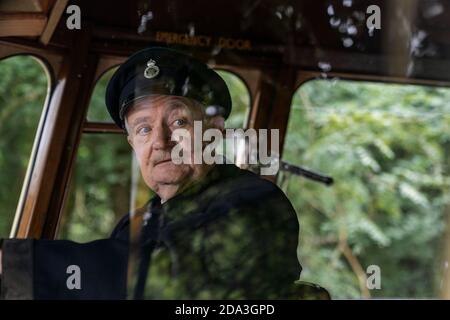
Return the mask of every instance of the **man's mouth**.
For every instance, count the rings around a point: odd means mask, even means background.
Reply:
[[[169,159],[158,160],[160,161],[155,162],[155,166],[157,166],[157,165],[169,162],[171,162],[171,158],[167,158]]]

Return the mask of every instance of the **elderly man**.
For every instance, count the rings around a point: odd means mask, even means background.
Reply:
[[[297,215],[288,199],[276,185],[250,172],[229,164],[209,164],[193,161],[195,149],[191,141],[182,141],[184,162],[180,163],[173,160],[173,151],[178,142],[172,138],[179,128],[195,139],[194,121],[201,121],[204,129],[224,130],[224,122],[231,110],[231,98],[224,81],[210,68],[189,56],[167,48],[149,48],[134,54],[118,69],[109,83],[106,95],[106,105],[113,120],[126,132],[128,141],[136,154],[144,181],[157,194],[144,207],[122,218],[109,239],[86,244],[78,244],[68,241],[4,240],[2,295],[6,297],[51,298],[125,298],[127,286],[127,270],[135,271],[135,277],[128,277],[128,287],[133,286],[133,298],[225,299],[230,298],[289,298],[293,296],[293,284],[299,277],[301,269],[297,259],[298,227]],[[79,267],[82,277],[75,282],[68,278],[68,265]],[[22,277],[18,282],[28,290],[19,287],[14,281]]]

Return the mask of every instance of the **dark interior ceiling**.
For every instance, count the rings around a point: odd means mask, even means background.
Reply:
[[[112,2],[102,0],[98,1],[72,1],[79,4],[86,19],[98,27],[110,27],[137,34],[142,15],[151,12],[153,17],[147,23],[146,31],[140,34],[142,38],[150,37],[158,31],[165,31],[217,37],[226,37],[251,40],[255,48],[264,49],[280,47],[281,52],[285,46],[300,46],[317,47],[325,49],[344,49],[348,51],[352,51],[364,49],[376,52],[380,50],[380,37],[375,31],[371,37],[367,31],[365,20],[365,10],[373,1],[366,0],[353,2],[351,7],[343,6],[342,1],[282,1],[278,0],[266,1],[232,1],[226,0],[204,1],[199,0],[189,1],[144,1],[144,0]],[[351,35],[355,45],[344,47],[342,38],[346,37],[344,30],[347,23],[356,34]],[[380,1],[381,10],[386,9],[385,1]],[[329,22],[333,18],[334,28]],[[330,14],[331,9],[335,14]],[[339,26],[335,23],[341,22]]]
[[[271,0],[246,0],[240,1],[222,0],[162,1],[140,0],[121,1],[99,0],[73,0],[68,3],[80,6],[82,17],[82,28],[89,27],[92,31],[94,50],[125,55],[149,45],[168,45],[194,52],[205,59],[213,58],[228,64],[278,66],[282,64],[308,70],[321,70],[324,61],[335,72],[365,73],[391,76],[450,81],[450,0],[302,0],[293,1]],[[64,14],[50,43],[54,46],[64,46],[66,41],[75,31],[67,30],[65,22],[68,15]],[[379,5],[381,16],[381,30],[369,30],[365,24],[370,14],[365,11],[371,5]],[[251,49],[226,48],[218,45],[220,38],[249,41]],[[180,43],[181,39],[189,39],[202,36],[211,37],[208,45],[188,45]],[[161,32],[170,32],[172,41],[175,33],[179,38],[177,43],[169,43],[160,37]],[[148,17],[147,22],[143,21],[144,14]]]

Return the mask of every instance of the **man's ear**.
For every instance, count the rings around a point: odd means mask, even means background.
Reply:
[[[125,131],[127,135],[127,140],[131,147],[134,149],[133,141],[130,135],[130,131],[127,121],[126,117],[125,120]]]
[[[210,128],[214,128],[219,129],[222,133],[224,130],[225,124],[224,126],[225,119],[221,116],[214,116],[208,118],[208,125]]]
[[[127,140],[131,147],[134,149],[133,141],[130,135],[127,133]]]

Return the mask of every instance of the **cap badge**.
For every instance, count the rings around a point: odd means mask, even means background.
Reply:
[[[144,71],[144,77],[148,79],[151,79],[155,77],[159,74],[160,70],[155,61],[151,59],[147,62],[147,66]]]

